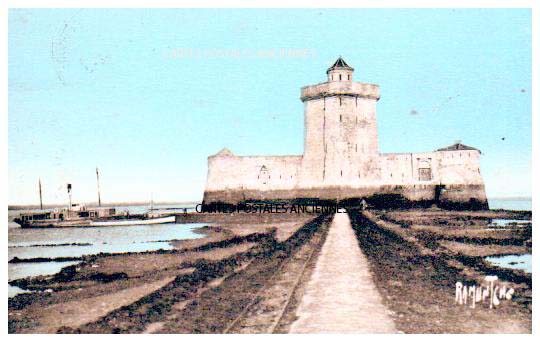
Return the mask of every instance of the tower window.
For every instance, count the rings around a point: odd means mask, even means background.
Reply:
[[[357,144],[355,144],[355,152],[357,152],[358,151],[357,146]]]
[[[341,97],[339,97],[339,101],[340,107],[342,105],[342,101]]]
[[[340,170],[341,176],[343,176],[343,172],[344,171]]]
[[[348,80],[350,80],[350,75],[348,75]]]
[[[340,115],[340,122],[342,122],[342,115]]]
[[[342,75],[340,73],[339,78],[340,82],[342,79]]]

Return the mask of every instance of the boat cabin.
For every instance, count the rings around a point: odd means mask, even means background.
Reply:
[[[101,207],[89,209],[86,206],[77,204],[72,204],[71,208],[54,209],[54,210],[46,212],[34,213],[22,213],[20,216],[20,220],[25,222],[43,220],[62,220],[67,219],[90,218],[97,218],[110,217],[116,215],[116,208],[101,208]]]

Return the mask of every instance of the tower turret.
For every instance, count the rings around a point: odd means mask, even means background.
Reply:
[[[340,56],[333,65],[327,69],[328,82],[336,81],[353,81],[353,75],[354,69],[347,64]]]

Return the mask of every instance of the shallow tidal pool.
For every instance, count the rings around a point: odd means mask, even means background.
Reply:
[[[521,255],[509,255],[493,257],[486,257],[485,260],[494,265],[500,267],[504,268],[517,269],[522,270],[528,273],[532,273],[532,254],[523,254]]]

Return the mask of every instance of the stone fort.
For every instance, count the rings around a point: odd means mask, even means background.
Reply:
[[[362,199],[369,203],[381,206],[427,206],[435,204],[441,207],[483,209],[488,207],[479,161],[481,153],[478,149],[459,143],[430,152],[414,153],[379,153],[376,108],[380,95],[378,85],[353,81],[354,70],[340,57],[327,71],[327,82],[302,87],[300,100],[304,103],[304,155],[274,156],[237,156],[226,148],[208,158],[208,173],[203,203],[207,204],[214,203],[228,203],[233,204],[246,201],[268,201],[327,200],[338,201]]]

